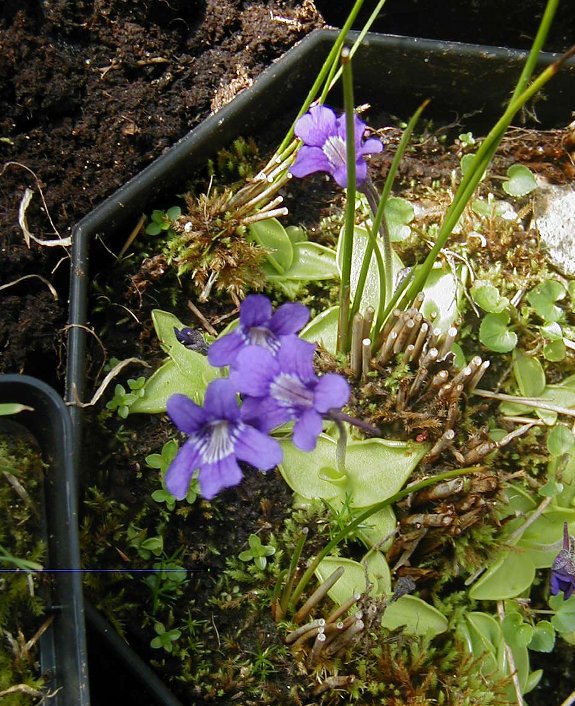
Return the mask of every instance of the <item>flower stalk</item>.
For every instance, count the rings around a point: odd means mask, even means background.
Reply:
[[[346,153],[347,187],[345,218],[342,245],[342,263],[337,344],[337,351],[346,354],[349,350],[349,330],[350,284],[353,247],[353,239],[355,223],[356,165],[353,83],[349,48],[343,47],[341,55],[346,134]]]

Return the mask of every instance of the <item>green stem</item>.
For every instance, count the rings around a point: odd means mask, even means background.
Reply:
[[[379,14],[386,1],[387,0],[379,0],[373,11],[360,32],[356,40],[353,44],[350,50],[350,58],[352,58],[363,42],[364,38]],[[332,76],[328,77],[325,85],[319,100],[320,103],[323,103],[329,92],[337,82],[341,76],[342,69],[335,64],[334,61]],[[334,72],[337,67],[337,73]]]
[[[375,513],[402,500],[402,499],[431,485],[460,476],[484,471],[484,466],[474,466],[446,471],[413,484],[407,487],[390,497],[370,507],[359,515],[345,527],[331,540],[325,546],[311,562],[290,597],[290,605],[295,605],[320,563],[335,547]]]
[[[419,118],[429,103],[427,98],[421,104],[410,119],[403,134],[389,170],[374,218],[372,227],[375,235],[385,223],[385,207],[389,198],[398,169]],[[374,329],[374,333],[380,330],[384,320],[383,315],[386,307],[392,299],[393,278],[391,251],[391,244],[388,227],[383,227],[389,250],[389,273],[386,272],[385,300],[381,291],[381,281],[380,285],[380,303]],[[386,268],[388,263],[386,258]],[[373,340],[375,341],[375,334]]]
[[[346,156],[347,188],[344,230],[342,236],[342,265],[339,304],[340,308],[337,343],[338,352],[347,353],[349,349],[349,305],[351,270],[355,221],[356,171],[356,161],[355,142],[353,80],[349,48],[343,47],[341,54],[341,59],[343,71],[343,91],[346,129]]]
[[[387,224],[384,213],[376,224],[376,215],[378,211],[378,203],[380,203],[380,197],[372,182],[368,177],[363,189],[374,220],[372,228],[368,230],[368,238],[353,299],[352,309],[350,313],[351,320],[360,306],[366,280],[371,262],[371,258],[374,252],[378,263],[378,279],[380,298],[378,312],[384,308],[386,301],[390,300],[393,287],[393,265],[391,241]],[[377,235],[379,231],[383,246],[383,255],[377,245]],[[381,267],[379,263],[378,254],[381,259]]]
[[[388,308],[392,297],[392,282],[393,274],[391,250],[391,244],[389,240],[389,233],[385,223],[384,215],[385,207],[393,186],[398,169],[414,129],[423,111],[430,101],[426,99],[412,116],[402,136],[386,178],[381,195],[375,208],[367,193],[373,215],[373,222],[361,267],[350,313],[350,321],[359,309],[373,251],[378,255],[378,250],[375,246],[377,233],[381,234],[384,244],[388,242],[389,252],[389,264],[387,268],[387,260],[384,255],[384,261],[389,273],[385,272],[386,276],[386,286],[383,290],[381,272],[379,272],[380,300],[374,333],[380,329],[383,323],[383,314],[387,303]]]
[[[548,0],[545,10],[543,15],[535,38],[531,46],[529,54],[515,88],[510,103],[519,97],[522,92],[526,87],[532,74],[535,69],[538,56],[543,47],[550,29],[555,14],[559,4],[559,0]]]

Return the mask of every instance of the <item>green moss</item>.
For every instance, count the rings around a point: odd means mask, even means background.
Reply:
[[[24,427],[4,418],[0,423],[0,515],[4,519],[0,525],[0,545],[4,557],[0,559],[0,567],[4,569],[16,569],[19,565],[13,560],[24,560],[41,564],[45,557],[45,545],[41,538],[41,504],[39,500],[42,490],[43,464],[37,444]],[[34,703],[41,694],[42,682],[39,669],[37,649],[37,632],[44,622],[43,613],[42,588],[38,577],[24,571],[2,574],[0,596],[0,629],[3,645],[0,651],[0,692],[9,691],[2,699],[2,706],[23,706]]]

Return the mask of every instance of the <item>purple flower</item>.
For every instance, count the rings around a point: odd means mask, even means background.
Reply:
[[[211,365],[218,367],[229,365],[235,368],[235,361],[240,351],[244,348],[251,345],[258,345],[273,352],[277,350],[283,337],[297,333],[307,322],[309,318],[309,310],[304,305],[297,303],[286,303],[282,305],[273,314],[271,303],[265,295],[248,295],[240,306],[240,319],[238,327],[231,333],[220,338],[211,344],[208,353],[208,359]]]
[[[552,595],[556,595],[560,592],[563,592],[564,601],[568,599],[575,589],[575,550],[573,537],[569,537],[568,525],[565,521],[564,528],[563,547],[555,559],[551,568],[550,585],[550,591]]]
[[[278,442],[242,420],[235,386],[227,379],[219,379],[211,382],[207,388],[203,407],[199,406],[186,396],[181,394],[172,395],[167,402],[167,413],[179,430],[190,436],[180,449],[166,472],[166,487],[178,500],[185,497],[194,472],[198,470],[201,493],[204,498],[211,499],[223,489],[236,485],[241,481],[243,475],[237,460],[245,461],[261,470],[270,470],[282,461],[282,452]]]
[[[332,409],[341,407],[347,402],[349,395],[349,386],[343,377],[337,374],[328,374],[318,377],[313,368],[314,345],[293,336],[283,339],[275,355],[265,348],[252,346],[241,351],[237,360],[237,367],[231,378],[245,397],[242,410],[242,417],[266,432],[288,421],[295,421],[293,432],[293,444],[305,451],[313,450],[322,430],[323,416]]]
[[[314,106],[296,121],[294,132],[304,143],[298,150],[296,159],[290,170],[293,175],[300,178],[316,172],[325,172],[331,175],[342,189],[347,187],[346,147],[346,135],[345,114],[337,118],[333,110],[324,106]],[[361,188],[367,177],[367,165],[364,156],[382,151],[383,145],[377,138],[362,139],[367,125],[354,115],[354,128],[356,167],[356,185]]]

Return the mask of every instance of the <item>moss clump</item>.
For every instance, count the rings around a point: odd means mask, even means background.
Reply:
[[[41,507],[38,499],[42,489],[43,465],[36,442],[24,427],[9,420],[0,420],[0,511],[3,521],[0,525],[0,569],[19,569],[14,560],[24,560],[41,564],[45,555],[45,546],[41,538]],[[16,570],[2,574],[0,596],[0,631],[2,635],[2,648],[0,652],[0,694],[3,706],[22,706],[34,703],[41,695],[42,679],[40,675],[37,651],[38,634],[42,627],[43,602],[40,597],[41,587],[37,585],[37,578],[28,572]]]

